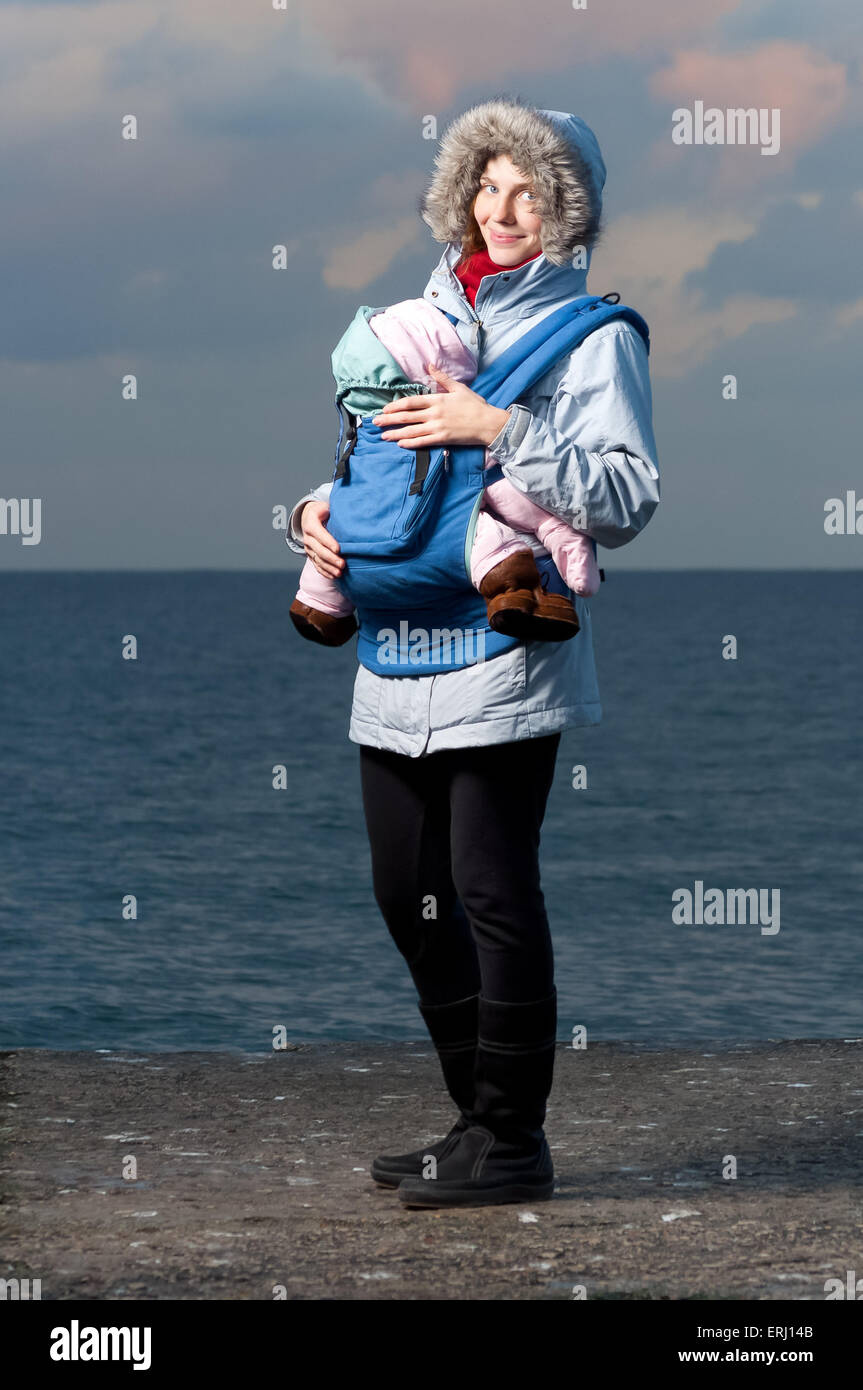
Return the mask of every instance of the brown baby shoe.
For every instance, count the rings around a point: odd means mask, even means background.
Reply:
[[[329,647],[337,647],[345,644],[357,630],[358,626],[354,613],[338,616],[317,610],[296,599],[292,602],[289,612],[292,622],[299,633],[307,639]]]
[[[558,641],[568,640],[579,631],[578,619],[571,601],[563,596],[546,592],[532,552],[527,550],[513,554],[489,571],[480,583],[479,591],[486,600],[489,625],[493,630],[525,640]]]
[[[554,641],[566,640],[576,635],[581,627],[574,606],[568,597],[554,593],[549,593],[542,586],[536,593],[537,602],[532,621],[531,637],[535,640]]]

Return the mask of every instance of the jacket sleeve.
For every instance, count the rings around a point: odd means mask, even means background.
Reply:
[[[285,542],[291,550],[300,553],[305,553],[299,515],[301,507],[309,500],[328,500],[332,486],[332,482],[327,482],[319,486],[303,496],[294,506],[290,514],[285,535]]]
[[[512,485],[546,509],[607,548],[617,548],[634,539],[649,521],[659,502],[659,477],[653,428],[647,350],[641,337],[629,323],[611,323],[596,331],[571,353],[558,387],[550,397],[534,391],[511,409],[509,420],[487,449]]]

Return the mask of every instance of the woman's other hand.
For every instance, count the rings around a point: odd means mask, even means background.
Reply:
[[[490,405],[484,398],[464,384],[428,363],[426,368],[444,390],[437,393],[398,398],[388,403],[372,421],[383,428],[382,438],[396,441],[403,447],[413,449],[451,444],[456,445],[490,445],[506,423],[509,412]]]
[[[305,552],[321,575],[329,579],[339,578],[346,566],[339,553],[340,548],[338,543],[327,530],[324,524],[329,517],[330,511],[328,502],[311,500],[304,505],[300,518]]]

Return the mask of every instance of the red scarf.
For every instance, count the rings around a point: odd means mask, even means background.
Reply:
[[[543,253],[539,252],[512,266],[503,266],[493,261],[487,249],[483,248],[471,254],[467,261],[456,267],[454,274],[465,289],[466,296],[471,306],[475,307],[476,295],[482,279],[486,276],[517,269]]]

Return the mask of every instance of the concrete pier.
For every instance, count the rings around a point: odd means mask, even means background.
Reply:
[[[29,1050],[0,1054],[1,1278],[40,1279],[43,1299],[439,1300],[682,1299],[824,1300],[826,1280],[863,1275],[863,1038],[661,1048],[601,1042],[579,1052],[560,1043],[546,1128],[558,1176],[551,1202],[457,1211],[408,1211],[368,1177],[374,1154],[420,1147],[445,1134],[454,1118],[429,1042],[298,1044],[267,1055],[216,1053],[94,1053]]]

